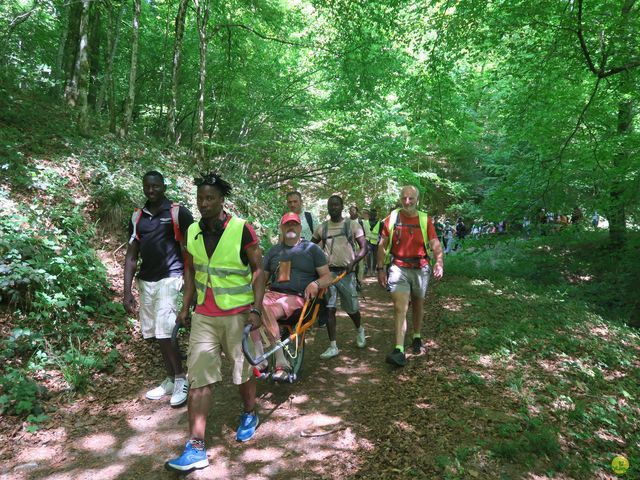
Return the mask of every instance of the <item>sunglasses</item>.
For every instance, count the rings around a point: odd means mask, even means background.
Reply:
[[[203,185],[215,185],[217,181],[216,176],[212,175],[208,175],[197,178],[194,178],[194,184],[198,187],[202,186]]]

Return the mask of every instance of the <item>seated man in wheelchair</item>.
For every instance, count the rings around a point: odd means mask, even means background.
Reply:
[[[271,283],[269,290],[265,293],[263,304],[263,323],[270,343],[280,340],[280,331],[278,320],[289,318],[295,311],[303,307],[305,300],[316,297],[321,289],[329,286],[333,281],[324,252],[315,244],[301,238],[302,226],[298,214],[287,212],[280,220],[281,243],[272,247],[266,254],[263,261],[265,276]],[[281,349],[276,352],[276,370],[273,376],[273,380],[282,381],[287,380],[289,365]],[[261,353],[262,344],[256,331],[252,336],[256,345],[257,353]]]

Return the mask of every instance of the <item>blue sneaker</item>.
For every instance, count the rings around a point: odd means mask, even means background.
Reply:
[[[183,454],[179,457],[169,461],[165,464],[167,468],[178,471],[190,471],[196,469],[206,468],[209,464],[206,452],[206,449],[199,450],[192,446],[191,441],[187,441]]]
[[[237,430],[236,440],[241,442],[245,442],[251,439],[254,435],[257,427],[259,423],[259,419],[257,414],[251,414],[246,412],[242,414],[240,424]]]

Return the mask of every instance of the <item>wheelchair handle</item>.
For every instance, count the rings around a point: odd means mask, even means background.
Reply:
[[[258,358],[254,358],[251,352],[250,343],[250,333],[252,330],[252,324],[246,324],[243,331],[242,346],[242,350],[244,355],[247,360],[252,366],[256,366],[263,362],[265,358],[264,354]]]

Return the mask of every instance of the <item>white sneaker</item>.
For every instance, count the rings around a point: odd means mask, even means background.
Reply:
[[[338,348],[333,346],[329,346],[329,348],[319,356],[322,359],[328,359],[336,356],[340,353]]]
[[[160,400],[163,396],[167,395],[172,394],[174,388],[174,384],[173,380],[168,376],[159,386],[151,390],[146,393],[146,398],[152,400]]]
[[[187,401],[188,395],[188,391],[189,387],[186,378],[176,378],[174,387],[170,402],[171,407],[177,407],[183,405]]]
[[[361,326],[357,331],[357,345],[359,348],[363,348],[366,346],[366,342],[365,331],[363,326]]]

